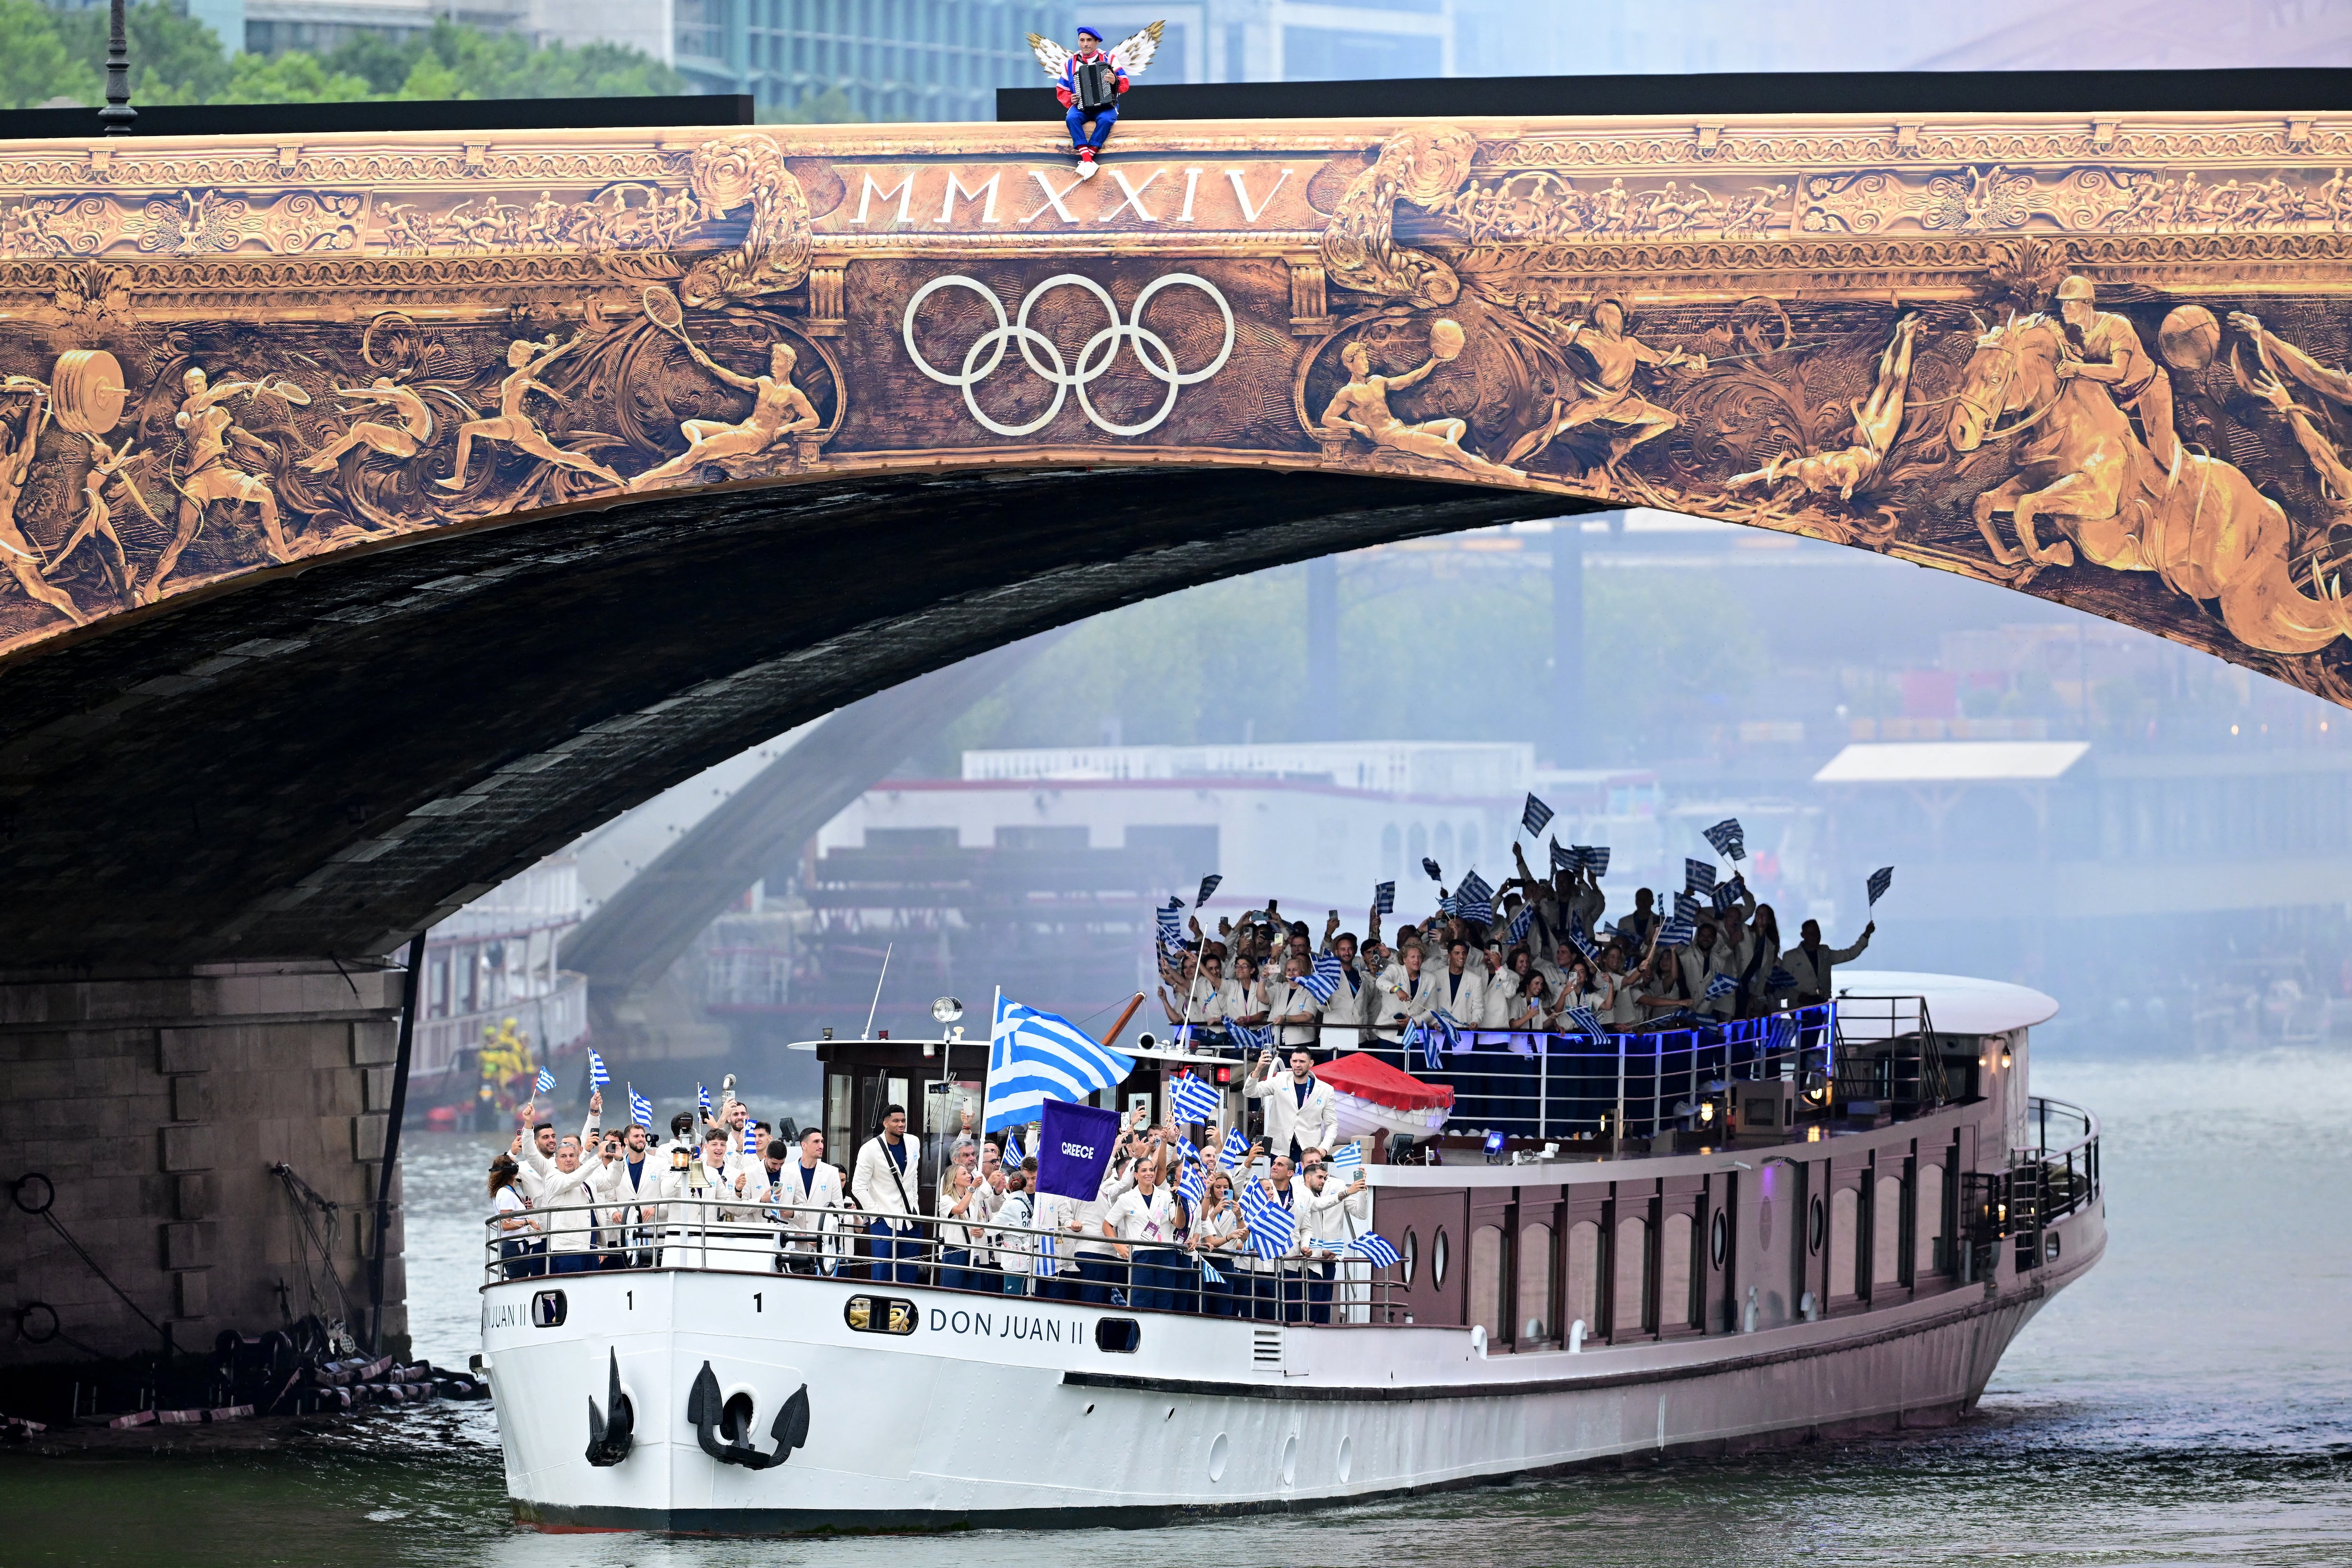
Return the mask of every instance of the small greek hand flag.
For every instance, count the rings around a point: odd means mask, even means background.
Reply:
[[[1795,984],[1793,976],[1785,967],[1776,963],[1767,980],[1768,988],[1774,991],[1782,991],[1793,989]]]
[[[1215,1086],[1194,1075],[1185,1074],[1176,1077],[1171,1098],[1171,1108],[1179,1123],[1214,1121],[1223,1107],[1223,1095]]]
[[[707,1087],[698,1083],[698,1104],[701,1116],[707,1121],[711,1118],[712,1105]]]
[[[1181,949],[1183,943],[1183,932],[1181,913],[1181,900],[1171,900],[1169,905],[1156,912],[1157,931],[1158,941],[1164,951],[1173,952]]]
[[[1696,921],[1679,915],[1666,923],[1658,933],[1658,944],[1664,947],[1674,947],[1688,945],[1696,939]]]
[[[1433,858],[1423,857],[1421,862],[1423,869],[1433,882],[1442,882],[1443,879],[1442,868]]]
[[[534,1085],[534,1097],[553,1092],[557,1087],[556,1076],[550,1068],[543,1067],[539,1069]]]
[[[1598,967],[1600,962],[1600,954],[1593,942],[1581,931],[1572,930],[1569,932],[1569,941],[1584,958]]]
[[[983,1133],[1037,1121],[1045,1100],[1082,1102],[1096,1091],[1112,1089],[1135,1071],[1134,1058],[1101,1046],[1064,1018],[1010,1001],[999,994],[992,1030],[982,1130]]]
[[[1253,1026],[1228,1020],[1226,1026],[1228,1034],[1236,1047],[1247,1052],[1262,1051],[1270,1047],[1273,1043],[1273,1026]]]
[[[1714,910],[1718,913],[1727,912],[1740,903],[1746,889],[1743,879],[1736,876],[1729,881],[1717,884],[1712,890],[1711,899]]]
[[[1293,1214],[1272,1197],[1263,1183],[1254,1182],[1247,1184],[1240,1204],[1248,1226],[1250,1249],[1261,1259],[1275,1259],[1289,1255],[1295,1247],[1296,1222]]]
[[[1774,1013],[1769,1019],[1766,1031],[1766,1050],[1770,1054],[1787,1050],[1793,1043],[1796,1033],[1796,1024],[1793,1016],[1787,1013]]]
[[[1530,792],[1527,796],[1522,816],[1522,827],[1531,837],[1541,835],[1545,827],[1555,815],[1552,809]]]
[[[1580,846],[1573,848],[1579,857],[1580,865],[1597,879],[1606,874],[1610,864],[1612,850],[1606,847],[1589,847]]]
[[[1229,1173],[1241,1168],[1248,1159],[1252,1146],[1238,1126],[1229,1130],[1220,1150],[1219,1162],[1222,1167]]]
[[[1206,1190],[1206,1177],[1201,1166],[1196,1163],[1189,1163],[1184,1166],[1176,1184],[1177,1193],[1183,1202],[1189,1214],[1197,1211]]]
[[[1006,1132],[1002,1158],[1004,1165],[1009,1169],[1018,1169],[1026,1156],[1023,1152],[1020,1142],[1018,1129],[1014,1128]]]
[[[1459,1050],[1459,1024],[1444,1009],[1437,1009],[1423,1019],[1413,1020],[1407,1026],[1405,1044],[1408,1049],[1416,1043],[1420,1045],[1427,1070],[1442,1070],[1441,1050]]]
[[[1555,838],[1549,842],[1549,858],[1551,873],[1556,874],[1564,869],[1575,869],[1580,868],[1582,861],[1580,850],[1562,847]]]
[[[1515,944],[1524,942],[1532,921],[1534,910],[1531,906],[1523,905],[1508,924],[1507,932],[1509,941]]]
[[[1717,868],[1710,862],[1685,858],[1686,890],[1694,893],[1709,891],[1716,885]]]
[[[1889,866],[1881,868],[1871,874],[1867,880],[1868,903],[1872,906],[1887,892],[1891,885],[1894,867]]]
[[[1675,917],[1676,921],[1689,920],[1695,921],[1701,911],[1700,901],[1695,894],[1685,891],[1674,894],[1674,906]]]
[[[1450,895],[1444,894],[1441,889],[1442,895],[1439,900],[1438,912],[1448,917],[1455,915],[1458,911],[1455,899]]]
[[[1579,1004],[1568,1008],[1564,1016],[1579,1030],[1597,1039],[1604,1031],[1596,1015],[1589,1005]]]
[[[654,1109],[649,1100],[636,1093],[632,1087],[629,1091],[630,1119],[634,1124],[651,1130],[654,1123]]]
[[[610,1081],[609,1074],[599,1054],[592,1049],[589,1053],[590,1084],[592,1090],[599,1089]]]
[[[1735,994],[1738,988],[1738,982],[1727,973],[1718,973],[1708,982],[1704,994],[1706,999],[1712,1000]]]
[[[1195,903],[1195,908],[1204,908],[1222,881],[1222,875],[1213,874],[1203,878],[1200,883]]]
[[[1344,976],[1343,966],[1335,953],[1326,950],[1316,956],[1312,970],[1298,981],[1298,986],[1315,997],[1318,1005],[1328,1005]]]
[[[1376,1232],[1366,1232],[1342,1249],[1344,1254],[1364,1258],[1376,1267],[1391,1267],[1401,1262],[1401,1254],[1393,1245]]]
[[[1054,1234],[1047,1232],[1037,1235],[1034,1238],[1037,1249],[1033,1264],[1033,1274],[1043,1277],[1055,1275],[1056,1269],[1056,1242]]]
[[[1734,860],[1745,859],[1744,831],[1737,818],[1727,818],[1702,831],[1703,835],[1716,851]]]
[[[1213,1266],[1205,1257],[1201,1257],[1197,1259],[1205,1283],[1213,1285],[1220,1285],[1225,1283],[1225,1277]]]
[[[1466,921],[1480,925],[1490,924],[1493,919],[1493,890],[1490,885],[1473,869],[1466,874],[1455,895],[1455,913]]]
[[[1376,883],[1373,909],[1375,912],[1383,914],[1394,912],[1396,882],[1391,880]]]
[[[1363,1165],[1363,1152],[1360,1142],[1353,1141],[1340,1144],[1329,1152],[1328,1163],[1335,1171],[1360,1168]]]

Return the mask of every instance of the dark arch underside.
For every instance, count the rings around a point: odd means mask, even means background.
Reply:
[[[285,957],[369,958],[610,816],[722,758],[873,691],[1050,626],[1202,582],[1372,543],[1581,510],[1557,497],[1375,478],[1216,468],[984,471],[701,492],[434,535],[192,596],[0,667],[0,942],[8,967],[148,965]]]

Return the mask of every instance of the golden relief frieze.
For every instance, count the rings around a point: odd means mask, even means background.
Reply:
[[[451,525],[734,482],[943,466],[1210,462],[1430,478],[1660,507],[1843,542],[2091,608],[2352,701],[2352,188],[2329,127],[2103,124],[1559,129],[1428,122],[1126,135],[1092,182],[1045,153],[1045,129],[744,130],[604,140],[122,152],[95,178],[89,151],[49,187],[14,177],[47,158],[0,152],[0,651],[242,574]]]

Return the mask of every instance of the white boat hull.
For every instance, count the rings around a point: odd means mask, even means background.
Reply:
[[[2095,1205],[2060,1222],[2061,1262],[1883,1308],[1748,1333],[1696,1335],[1629,1345],[1486,1356],[1466,1329],[1294,1327],[852,1281],[668,1269],[517,1280],[485,1290],[484,1342],[517,1517],[538,1527],[761,1534],[815,1531],[1125,1523],[1334,1503],[1551,1471],[1624,1456],[1681,1450],[1727,1451],[1820,1433],[1945,1423],[1975,1403],[2010,1342],[2049,1296],[2096,1263],[2105,1247],[2104,1216]],[[810,1415],[806,1442],[773,1468],[754,1470],[712,1458],[687,1416],[690,1390],[706,1362],[724,1395],[748,1394],[759,1448],[782,1406],[804,1386]],[[613,1363],[635,1409],[634,1448],[616,1466],[588,1464],[589,1402],[604,1406]],[[857,1294],[912,1301],[919,1326],[905,1337],[851,1330],[844,1308]],[[1141,1342],[1131,1353],[1097,1350],[1094,1326],[1108,1317],[1138,1321]],[[562,1323],[534,1326],[533,1296],[562,1290]]]

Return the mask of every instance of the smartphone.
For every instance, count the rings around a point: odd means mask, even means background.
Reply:
[[[1333,921],[1337,921],[1339,917],[1335,907],[1328,911],[1328,918]]]

